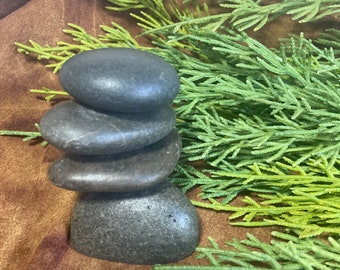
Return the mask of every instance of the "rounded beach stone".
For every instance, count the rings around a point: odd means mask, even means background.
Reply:
[[[178,74],[173,67],[159,56],[144,51],[128,48],[102,48],[83,52],[69,59],[63,66],[59,72],[59,80],[65,90],[77,100],[82,103],[92,107],[110,111],[129,112],[143,112],[153,110],[161,106],[169,103],[174,99],[178,92],[180,85]]]
[[[134,264],[149,264],[168,263],[178,261],[192,254],[198,242],[199,236],[199,221],[195,208],[181,191],[167,181],[164,181],[148,189],[140,191],[119,193],[86,193],[81,195],[75,206],[71,223],[70,243],[72,248],[81,253],[91,257]]]
[[[42,117],[40,124],[40,130],[43,137],[46,141],[58,148],[70,154],[89,155],[101,155],[112,154],[137,149],[151,144],[165,137],[172,131],[175,124],[175,114],[173,109],[168,105],[164,106],[158,110],[151,113],[128,114],[118,113],[111,113],[94,110],[79,104],[72,100],[61,103],[55,106]]]
[[[51,182],[57,186],[71,190],[99,192],[115,192],[132,191],[147,188],[158,183],[171,174],[175,167],[180,156],[181,148],[181,138],[175,129],[165,138],[155,143],[140,149],[115,155],[93,156],[66,155],[51,165],[49,171],[49,178]]]

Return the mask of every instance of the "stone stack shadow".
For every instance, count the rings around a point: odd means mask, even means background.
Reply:
[[[177,94],[180,85],[178,76],[174,68],[161,58],[151,53],[127,48],[107,48],[83,52],[69,59],[63,66],[59,73],[59,78],[63,88],[74,98],[55,106],[42,117],[40,127],[42,135],[46,141],[65,152],[65,155],[51,165],[48,173],[50,181],[57,186],[81,192],[74,209],[71,222],[70,243],[73,249],[85,255],[102,259],[137,264],[152,264],[176,262],[188,256],[194,251],[199,239],[199,220],[195,209],[183,193],[166,180],[177,164],[181,150],[181,139],[175,128],[175,114],[170,104]]]

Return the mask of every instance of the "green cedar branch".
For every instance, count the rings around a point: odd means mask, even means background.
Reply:
[[[57,97],[66,97],[71,96],[67,92],[59,90],[53,90],[46,87],[41,88],[43,89],[30,89],[30,92],[33,93],[46,95],[45,100],[49,102],[56,98]]]
[[[54,46],[47,45],[43,46],[34,41],[30,40],[28,45],[16,42],[15,44],[18,48],[18,52],[33,56],[39,60],[46,61],[46,66],[53,69],[55,74],[69,58],[83,51],[99,48],[112,47],[121,47],[142,48],[135,39],[131,37],[130,33],[125,29],[116,23],[112,22],[112,26],[101,26],[101,28],[105,34],[95,37],[86,32],[86,30],[75,24],[69,23],[69,29],[65,29],[64,32],[72,37],[73,43],[60,41]]]
[[[301,23],[304,23],[319,20],[327,16],[334,15],[335,17],[339,17],[340,11],[340,2],[336,0],[319,0],[315,1],[301,0],[294,1],[286,0],[271,4],[264,4],[265,1],[245,0],[221,0],[220,3],[221,7],[233,9],[231,21],[232,25],[240,31],[243,31],[253,27],[255,32],[260,29],[269,22],[285,14],[292,15],[292,20],[297,20]]]
[[[242,217],[242,221],[233,222],[232,225],[249,226],[270,226],[275,225],[301,229],[301,237],[308,237],[325,233],[340,234],[340,206],[339,202],[340,190],[340,160],[332,161],[333,165],[324,158],[320,160],[310,160],[304,165],[295,165],[294,161],[287,159],[283,162],[277,162],[271,166],[254,164],[250,167],[250,171],[238,171],[232,172],[213,170],[208,171],[211,177],[199,172],[195,174],[187,170],[187,186],[192,187],[196,184],[202,185],[202,197],[209,200],[209,202],[199,201],[193,201],[194,205],[219,211],[231,212],[230,220],[238,220]],[[244,205],[240,206],[233,206],[229,202],[242,191],[256,192],[256,200],[247,196],[243,199]],[[220,202],[213,198],[225,198]]]
[[[197,247],[196,252],[197,264],[192,266],[180,265],[156,265],[151,269],[156,270],[211,270],[228,269],[240,270],[251,269],[310,269],[331,270],[340,268],[340,239],[329,237],[324,241],[314,238],[308,238],[300,239],[297,235],[300,233],[296,230],[284,232],[272,231],[273,240],[269,243],[263,243],[253,235],[248,233],[246,239],[242,240],[234,239],[225,243],[226,247],[220,247],[213,238],[208,238],[212,247]],[[202,266],[202,259],[208,262],[208,266]]]
[[[270,162],[277,160],[284,156],[297,160],[297,164],[311,157],[323,155],[327,157],[339,156],[340,142],[340,106],[339,77],[340,63],[331,50],[318,48],[310,41],[302,37],[294,37],[282,43],[280,51],[268,49],[262,44],[243,33],[229,31],[224,34],[193,29],[189,35],[173,35],[169,41],[182,39],[192,46],[186,48],[192,56],[198,54],[201,59],[176,52],[169,46],[164,48],[169,52],[167,60],[177,66],[182,80],[181,92],[175,100],[182,136],[187,140],[182,152],[190,160],[206,159],[212,166],[222,166],[230,168],[241,167],[260,160]],[[184,128],[190,123],[191,129]],[[240,41],[246,44],[241,46]]]
[[[336,29],[326,29],[326,31],[322,32],[315,42],[323,46],[330,48],[334,51],[334,53],[338,58],[340,55],[340,30]]]
[[[217,1],[220,7],[219,14],[211,14],[207,4],[203,1],[203,7],[200,6],[198,1],[191,0],[183,2],[184,7],[178,8],[180,1],[165,1],[159,0],[155,1],[121,0],[119,1],[109,0],[110,5],[107,8],[111,10],[120,11],[124,11],[133,10],[132,16],[139,20],[139,24],[144,30],[146,34],[157,34],[169,30],[175,32],[186,32],[194,26],[213,31],[217,30],[220,26],[226,23],[230,23],[236,30],[243,31],[252,28],[256,31],[260,29],[268,23],[285,14],[292,15],[292,19],[304,23],[319,20],[327,16],[333,15],[337,18],[340,11],[340,4],[338,0],[325,0],[311,1],[303,0],[291,1],[287,0],[269,4],[262,0],[258,1],[252,0],[223,0]],[[143,11],[148,9],[148,13]]]
[[[16,136],[23,137],[23,141],[30,141],[39,139],[39,141],[42,137],[39,128],[39,126],[36,122],[35,127],[39,130],[35,132],[34,131],[30,131],[12,130],[0,130],[0,136]],[[46,141],[42,141],[40,145],[44,147],[48,144],[47,143]]]

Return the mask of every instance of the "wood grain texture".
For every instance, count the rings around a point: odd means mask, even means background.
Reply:
[[[55,187],[47,181],[47,167],[62,154],[50,145],[46,148],[22,142],[20,138],[10,137],[0,137],[0,256],[1,270],[15,270],[20,269],[43,270],[53,269],[64,270],[79,270],[83,269],[100,270],[108,269],[123,270],[147,270],[152,266],[129,265],[86,257],[72,250],[68,245],[68,233],[70,218],[77,193]],[[70,23],[77,23],[94,35],[100,33],[99,26],[114,21],[126,27],[135,35],[139,32],[128,18],[121,14],[117,14],[104,9],[105,0],[31,0],[19,9],[10,13],[0,21],[0,129],[33,130],[33,126],[51,106],[43,100],[27,92],[32,88],[49,87],[53,89],[61,89],[57,76],[49,71],[40,63],[17,52],[14,42],[26,43],[29,38],[41,43],[54,45],[56,41],[69,39],[61,31]],[[257,229],[230,227],[226,213],[218,213],[198,208],[201,223],[201,236],[200,245],[208,245],[207,236],[214,237],[222,245],[224,241],[234,238],[244,238],[246,233],[250,232],[264,240],[269,240],[271,228]],[[268,45],[276,46],[278,37],[285,37],[290,32],[298,33],[305,29],[311,37],[327,26],[313,23],[308,27],[293,23],[286,17],[282,20],[265,27],[260,33],[252,34]],[[196,189],[188,193],[189,198],[195,198],[200,191]],[[194,255],[178,263],[193,264]],[[9,1],[1,1],[1,7]]]

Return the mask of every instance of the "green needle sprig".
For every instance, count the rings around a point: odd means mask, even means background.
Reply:
[[[35,139],[41,136],[40,132],[23,131],[15,130],[0,130],[0,134],[1,136],[5,135],[12,136],[24,136],[23,141],[27,141]]]
[[[41,134],[39,130],[39,125],[36,122],[35,126],[38,130],[39,131],[30,131],[12,130],[0,130],[0,136],[16,136],[23,137],[22,141],[33,141],[37,139],[41,139]],[[48,144],[46,143],[48,142],[44,141],[39,144],[43,147],[44,147]]]
[[[70,95],[67,92],[58,90],[53,90],[46,87],[45,87],[41,89],[31,89],[30,92],[33,93],[47,95],[45,98],[45,100],[49,102],[56,98],[57,97],[67,97]]]
[[[187,55],[181,57],[177,53],[176,58],[180,60],[178,67],[182,80],[182,89],[176,101],[179,124],[183,137],[187,140],[183,151],[190,161],[204,159],[212,165],[234,170],[256,162],[270,162],[278,160],[284,156],[295,159],[296,165],[313,156],[339,157],[340,122],[339,63],[332,50],[321,50],[303,37],[293,38],[282,44],[280,51],[271,50],[245,34],[232,31],[223,34],[192,30],[191,34],[178,36],[191,44],[190,54],[199,53],[203,61]],[[190,122],[190,129],[186,128]],[[246,44],[241,46],[240,41]],[[172,55],[175,53],[169,49]]]
[[[294,1],[285,0],[270,4],[262,5],[266,1],[244,0],[221,0],[220,2],[222,7],[233,9],[231,22],[238,30],[243,31],[249,28],[254,27],[255,32],[260,29],[269,22],[284,14],[291,15],[293,20],[297,20],[301,23],[311,22],[333,14],[338,17],[340,13],[340,2],[338,1],[321,0],[313,1],[304,0]]]
[[[122,27],[116,23],[112,22],[112,26],[101,26],[101,28],[106,34],[95,37],[89,34],[81,27],[75,24],[69,23],[70,29],[65,29],[64,32],[72,37],[73,43],[70,43],[62,41],[57,42],[56,46],[47,45],[43,46],[32,40],[29,40],[29,45],[18,43],[14,43],[18,48],[18,52],[34,56],[39,60],[47,61],[46,67],[52,68],[55,74],[69,58],[80,52],[97,48],[114,47],[125,47],[140,48],[140,47],[135,39],[131,37],[130,33]]]
[[[319,160],[310,160],[304,164],[296,165],[294,161],[284,158],[284,162],[277,162],[271,165],[264,165],[254,164],[243,170],[230,171],[214,169],[206,170],[202,172],[187,165],[178,168],[171,180],[185,191],[197,186],[201,186],[202,192],[200,196],[203,200],[193,200],[192,203],[196,206],[230,213],[229,219],[233,225],[253,227],[258,226],[280,226],[300,229],[301,238],[324,234],[340,234],[340,205],[339,201],[340,191],[340,163],[337,159],[334,165],[324,157]],[[239,196],[243,196],[243,206],[233,206],[233,199]],[[241,194],[253,194],[253,196],[245,195]]]
[[[235,270],[258,269],[310,269],[331,270],[340,268],[340,239],[336,238],[328,237],[326,242],[313,238],[309,238],[301,239],[296,236],[297,231],[288,232],[281,232],[273,231],[272,236],[276,238],[269,243],[264,243],[251,234],[247,233],[247,239],[241,240],[235,239],[226,243],[226,248],[220,247],[213,238],[209,238],[212,247],[199,247],[196,249],[197,253],[196,257],[198,260],[197,265],[188,266],[172,265],[155,265],[152,270],[220,270],[231,269]],[[208,260],[208,266],[201,266],[200,260]]]

